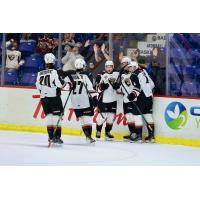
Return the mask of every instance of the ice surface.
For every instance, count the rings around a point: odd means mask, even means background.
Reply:
[[[105,165],[156,165],[200,165],[200,148],[195,148],[182,146],[151,144],[139,144],[124,142],[119,142],[97,141],[95,145],[88,145],[83,137],[63,136],[64,143],[62,147],[56,147],[49,149],[47,147],[47,134],[24,133],[9,131],[0,131],[0,165],[72,165],[90,165],[94,166]]]

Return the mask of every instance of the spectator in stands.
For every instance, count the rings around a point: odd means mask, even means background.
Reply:
[[[166,73],[165,75],[166,58],[163,50],[162,52],[161,49],[156,47],[155,49],[154,47],[151,53],[149,65],[147,69],[147,70],[155,84],[155,94],[157,94],[164,95],[165,93]]]
[[[87,63],[90,61],[93,55],[94,54],[92,45],[90,40],[87,40],[84,45],[80,48],[80,53],[84,58]]]
[[[83,57],[79,52],[80,49],[82,45],[81,43],[76,43],[74,47],[73,48],[69,48],[66,54],[62,59],[62,63],[64,64],[63,69],[63,71],[74,70],[75,70],[75,66],[74,63],[77,58],[83,58]]]
[[[66,54],[68,50],[74,47],[75,45],[74,36],[76,36],[72,33],[65,33],[64,36],[63,42],[62,43],[63,53]]]
[[[6,35],[6,39],[7,41],[14,40],[19,44],[19,42],[21,38],[21,35],[23,34],[17,33],[7,33]]]
[[[22,38],[21,36],[20,42],[23,41],[34,41],[32,40],[37,41],[38,39],[37,34],[35,33],[22,33]]]
[[[92,50],[93,48],[92,54],[88,63],[89,63],[87,70],[87,71],[92,73],[94,76],[101,72],[104,68],[104,64],[106,60],[110,60],[109,53],[109,51],[108,44],[102,44],[101,42],[97,42],[93,45],[92,46]]]
[[[11,72],[17,71],[19,68],[24,62],[24,60],[21,60],[21,52],[17,50],[18,46],[17,42],[13,39],[12,39],[6,43],[7,48],[6,53],[6,65],[4,69],[4,71]],[[2,67],[1,70],[2,72]]]
[[[54,40],[50,38],[48,33],[47,33],[43,35],[45,36],[44,37],[38,40],[38,42],[36,50],[39,54],[43,56],[47,53],[52,53],[52,52],[54,48]]]
[[[139,67],[144,68],[148,67],[147,66],[147,58],[140,56],[139,51],[139,49],[133,48],[130,54],[130,58],[132,61],[136,61],[139,65]],[[123,56],[123,52],[122,51],[119,55],[119,59],[121,62],[121,58],[122,59],[124,55]]]

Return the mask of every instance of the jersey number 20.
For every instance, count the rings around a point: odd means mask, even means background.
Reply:
[[[47,76],[41,76],[39,80],[41,85],[42,85],[46,86],[51,87],[50,80],[50,75],[45,75]]]

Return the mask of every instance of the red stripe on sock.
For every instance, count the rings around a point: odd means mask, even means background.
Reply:
[[[131,126],[135,126],[135,123],[126,123]]]
[[[143,126],[135,126],[136,129],[143,128]]]
[[[82,128],[91,128],[93,126],[89,125],[86,125],[82,126]]]

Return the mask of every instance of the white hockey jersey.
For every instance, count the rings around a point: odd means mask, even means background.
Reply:
[[[71,103],[74,109],[82,109],[90,107],[90,103],[89,96],[87,92],[88,89],[89,92],[94,91],[92,82],[90,80],[88,77],[88,75],[84,73],[75,73],[70,75],[72,76],[72,77],[75,82],[76,86],[71,95]],[[87,90],[86,89],[87,87]]]
[[[138,89],[137,90],[139,89],[135,87],[137,86],[135,85],[134,84],[131,80],[130,78],[132,74],[131,73],[129,74],[122,74],[121,77],[121,84],[123,84],[123,88],[121,85],[121,90],[124,95],[123,94],[123,99],[124,103],[126,103],[130,102],[128,98],[127,99],[128,95],[128,94],[132,93],[134,89]],[[135,101],[138,99],[133,100]]]
[[[153,95],[153,91],[152,91],[155,86],[154,83],[146,71],[146,70],[143,69],[138,75],[139,82],[140,84],[140,88],[144,93],[146,97],[154,96]]]
[[[124,101],[125,103],[129,102],[128,98],[126,97],[128,96],[127,94],[128,91],[129,94],[134,91],[139,95],[140,92],[145,93],[143,94],[147,97],[153,96],[153,91],[152,91],[155,86],[152,80],[146,71],[147,70],[141,69],[139,69],[134,72],[135,73],[129,74],[122,74],[121,79],[123,85],[126,89],[127,91],[127,92],[126,92],[124,88],[122,86],[121,89],[124,94]],[[136,98],[134,101],[135,101],[138,99]]]
[[[119,73],[120,72],[114,72],[111,74],[105,73],[101,75],[100,85],[102,83],[108,83],[109,85],[109,87],[105,90],[102,92],[103,97],[102,98],[103,103],[110,103],[116,101],[117,101],[117,94],[116,90],[114,90],[110,82],[112,79],[112,81],[116,81],[118,79]]]
[[[57,71],[53,69],[45,69],[47,70],[43,70],[39,72],[38,72],[36,84],[37,89],[39,90],[41,94],[41,98],[48,97],[55,97],[61,94],[60,88],[62,88],[64,84],[60,83],[62,82],[59,77]]]

